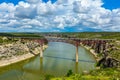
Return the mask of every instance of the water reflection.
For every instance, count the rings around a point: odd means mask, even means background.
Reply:
[[[43,59],[44,58],[40,57],[40,72],[44,72],[42,71],[43,69]]]
[[[78,64],[80,63],[76,62],[75,65],[75,73],[78,73]]]

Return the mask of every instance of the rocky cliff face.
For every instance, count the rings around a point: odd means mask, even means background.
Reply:
[[[99,60],[97,66],[99,66],[103,68],[112,67],[120,67],[120,61],[116,60],[111,57],[103,57],[103,58]]]
[[[18,41],[16,42],[12,42],[14,43],[0,45],[0,60],[8,59],[16,56],[22,55],[27,53],[31,53],[33,51],[34,51],[35,48],[40,47],[39,43],[33,42],[34,41],[30,41],[24,42]],[[34,53],[35,52],[33,52],[33,53]]]

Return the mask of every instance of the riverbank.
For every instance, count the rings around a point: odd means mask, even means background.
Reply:
[[[72,74],[68,77],[69,76],[61,77],[53,77],[52,79],[52,76],[50,80],[120,80],[120,75],[119,77],[120,72],[120,68],[107,68],[105,69],[99,69],[91,71],[89,74]]]
[[[100,58],[98,56],[96,52],[95,54],[95,51],[89,47],[87,46],[83,46],[85,45],[79,44],[87,50],[91,52],[90,53],[94,56],[96,61],[99,61]]]
[[[40,50],[41,50],[40,47],[38,47],[34,49],[33,53],[31,53],[30,52],[26,54],[20,55],[19,56],[14,56],[14,57],[12,57],[11,59],[6,59],[6,60],[0,60],[0,67],[4,67],[4,66],[7,66],[21,61],[24,61],[24,60],[34,57],[37,55],[41,52]],[[48,46],[46,45],[43,46],[43,52]],[[33,54],[34,53],[34,54]]]
[[[95,58],[97,62],[97,66],[99,66],[99,67],[96,67],[96,69],[100,69],[100,66],[100,65],[104,65],[104,67],[120,67],[120,60],[115,58],[111,55],[112,53],[110,55],[110,52],[106,58],[105,58],[101,56],[96,53],[95,52],[93,48],[92,50],[89,46],[85,46],[81,44],[81,46],[85,48],[87,50],[91,52],[89,53],[93,53],[92,54]],[[114,48],[117,48],[115,50],[117,51],[118,48],[115,47],[112,47],[113,51],[114,51]],[[109,51],[112,51],[110,50],[112,49],[108,48]]]

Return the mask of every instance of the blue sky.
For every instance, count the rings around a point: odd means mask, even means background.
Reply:
[[[107,8],[105,9],[110,9],[110,10],[118,8],[120,8],[120,0],[103,0],[104,4],[103,7]],[[18,4],[19,1],[26,1],[24,0],[0,0],[0,3],[6,2],[9,3],[14,3],[15,5]],[[48,2],[50,0],[43,0],[43,2]],[[58,0],[51,0],[53,3],[57,1]]]
[[[120,0],[103,0],[104,4],[103,7],[107,8],[105,9],[110,9],[110,10],[118,8],[120,8]]]
[[[92,32],[101,31],[115,31],[120,32],[120,1],[118,0],[50,0],[41,0],[43,1],[37,0],[0,0],[0,32],[53,32],[81,32],[88,31]]]
[[[0,3],[6,2],[9,3],[14,3],[15,5],[18,4],[19,1],[26,1],[24,0],[0,0]],[[43,0],[43,2],[48,2],[50,0]],[[53,3],[57,1],[58,0],[51,0]]]

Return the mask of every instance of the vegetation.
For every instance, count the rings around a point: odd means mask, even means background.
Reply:
[[[81,33],[76,35],[76,37],[83,38],[87,38],[94,39],[92,38],[103,39],[115,39],[120,40],[120,36],[119,38],[120,34],[119,32],[99,32],[93,33],[95,32],[91,33]]]
[[[66,76],[68,77],[73,74],[72,70],[70,70],[68,71]]]
[[[51,78],[51,80],[120,80],[120,74],[119,76],[120,72],[120,69],[118,68],[105,68],[107,69],[103,69],[95,70],[92,71],[88,74],[72,74],[72,75],[68,77],[66,76],[67,77],[55,78]]]
[[[0,44],[5,44],[15,42],[19,40],[19,38],[30,38],[34,39],[39,38],[41,39],[42,37],[44,40],[44,37],[39,34],[35,33],[0,33]],[[7,39],[4,39],[5,38]]]
[[[94,39],[113,39],[120,40],[120,32],[77,32],[71,33],[73,32],[67,32],[69,33],[63,32],[65,33],[40,33],[42,34],[46,34],[51,35],[49,34],[56,35],[64,37],[70,37],[81,38]]]
[[[71,32],[67,33],[63,32],[65,33],[58,33],[54,32],[56,33],[0,33],[0,36],[6,36],[10,37],[8,36],[15,37],[37,37],[41,38],[44,37],[40,35],[44,34],[48,34],[47,35],[53,34],[51,35],[57,35],[63,37],[70,37],[81,38],[94,39],[111,39],[120,40],[120,32],[80,32],[80,33],[78,32],[70,33]]]
[[[42,38],[44,37],[40,35],[35,33],[0,33],[0,36],[4,37],[2,36],[11,37],[25,37],[30,38],[28,37],[37,38]]]

